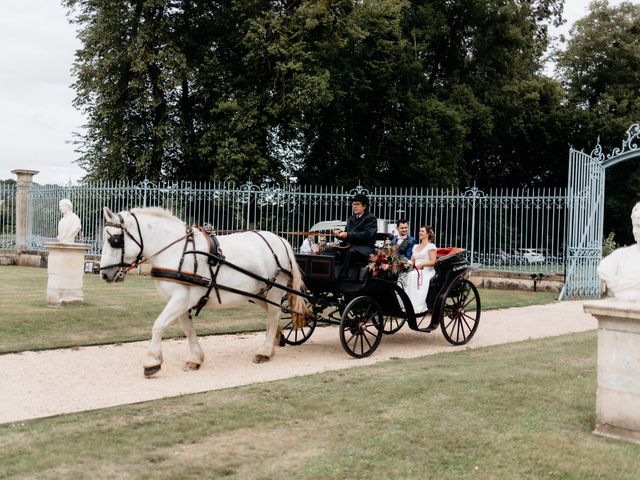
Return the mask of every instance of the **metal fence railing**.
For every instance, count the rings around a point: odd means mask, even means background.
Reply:
[[[564,268],[564,235],[566,208],[566,194],[564,189],[541,189],[533,190],[501,189],[484,192],[478,189],[379,188],[370,190],[359,187],[349,189],[333,186],[271,185],[185,182],[161,183],[96,182],[77,186],[45,186],[33,185],[29,192],[29,224],[27,240],[29,249],[44,250],[42,244],[55,238],[59,219],[58,202],[63,198],[71,199],[76,214],[82,219],[82,230],[77,241],[93,245],[89,254],[98,254],[102,244],[102,207],[107,206],[115,211],[147,206],[162,206],[189,224],[210,225],[219,233],[257,228],[277,232],[289,240],[295,248],[299,247],[304,237],[301,233],[307,231],[316,223],[328,220],[345,220],[351,212],[349,200],[356,191],[369,194],[372,212],[391,230],[399,217],[408,218],[412,232],[416,232],[421,224],[429,224],[435,229],[437,246],[459,246],[467,249],[470,258],[494,270],[546,273],[562,273]]]
[[[0,185],[0,250],[9,250],[15,248],[16,232],[16,187],[15,183],[3,182]]]

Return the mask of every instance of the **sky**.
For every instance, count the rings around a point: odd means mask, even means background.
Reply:
[[[16,178],[10,171],[17,169],[37,170],[41,172],[33,177],[35,182],[42,183],[70,184],[79,181],[85,172],[73,162],[79,157],[72,144],[73,134],[80,132],[85,118],[71,105],[75,95],[71,86],[73,82],[71,70],[75,52],[81,46],[76,37],[75,26],[68,23],[65,9],[58,0],[0,0],[1,11],[0,26],[0,179]],[[567,24],[553,33],[567,33],[572,23],[586,14],[588,0],[565,0],[565,16]],[[611,4],[619,4],[620,0],[611,0]]]

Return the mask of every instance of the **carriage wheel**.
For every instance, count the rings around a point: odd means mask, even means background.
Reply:
[[[387,334],[391,334],[395,333],[400,330],[405,323],[406,319],[402,317],[385,316],[383,325],[382,329],[383,333]]]
[[[352,300],[346,307],[342,315],[340,326],[340,340],[343,347],[351,356],[358,358],[366,357],[372,354],[378,346],[383,336],[383,317],[381,309],[377,303],[371,297],[361,296]]]
[[[282,300],[281,304],[283,308],[280,324],[282,335],[282,339],[286,344],[293,345],[300,345],[306,341],[311,335],[316,327],[317,321],[315,315],[310,314],[305,317],[305,325],[300,328],[295,328],[292,319],[292,314],[287,310],[289,306],[288,296],[285,295]]]
[[[474,284],[465,278],[452,284],[447,291],[443,307],[443,316],[440,323],[443,334],[447,341],[454,345],[462,345],[467,343],[474,335],[476,331],[480,320],[481,308],[480,298],[477,289]]]

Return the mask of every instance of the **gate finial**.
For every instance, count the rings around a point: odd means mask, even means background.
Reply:
[[[595,147],[592,151],[590,155],[593,159],[601,163],[605,158],[605,156],[602,150],[602,147],[600,143],[600,137],[598,134],[596,146]]]

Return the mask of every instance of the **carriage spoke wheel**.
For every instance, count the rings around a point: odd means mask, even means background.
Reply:
[[[384,322],[382,312],[379,306],[371,297],[361,296],[352,300],[346,307],[341,318],[340,329],[340,340],[343,347],[350,355],[356,358],[361,358],[366,357],[372,354],[378,346],[383,336],[383,326]]]
[[[282,333],[282,339],[286,345],[300,345],[306,341],[311,335],[316,327],[317,321],[315,315],[310,314],[305,317],[305,325],[300,328],[295,328],[293,324],[291,312],[288,311],[289,305],[288,296],[284,296],[281,303],[283,309],[281,317],[280,326]]]
[[[443,308],[443,317],[441,321],[441,328],[444,336],[448,342],[454,345],[462,345],[467,343],[474,335],[476,331],[480,320],[481,308],[480,298],[477,289],[473,283],[466,279],[461,279],[450,286],[445,298]]]
[[[400,317],[384,316],[384,321],[382,331],[386,334],[391,334],[395,333],[401,329],[407,319]]]

